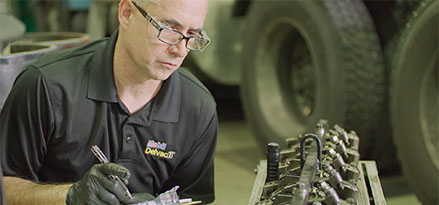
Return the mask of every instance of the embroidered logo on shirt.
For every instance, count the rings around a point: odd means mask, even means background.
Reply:
[[[145,154],[149,154],[149,155],[161,157],[169,159],[172,159],[175,153],[174,151],[170,151],[166,152],[166,148],[167,144],[165,143],[157,142],[153,140],[149,140],[147,144],[147,146],[145,150]]]

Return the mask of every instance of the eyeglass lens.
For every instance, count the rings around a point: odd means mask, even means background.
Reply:
[[[166,43],[174,45],[178,43],[182,40],[184,36],[180,33],[176,31],[167,29],[163,29],[160,31],[159,38],[160,40],[165,42]],[[203,43],[203,40],[198,38],[190,37],[192,38],[187,39],[187,43],[186,45],[188,49],[195,50],[202,50],[205,43]]]

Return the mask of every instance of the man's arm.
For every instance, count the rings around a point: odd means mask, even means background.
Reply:
[[[65,204],[73,205],[80,204],[108,204],[112,205],[127,204],[136,204],[148,200],[155,199],[152,195],[145,193],[135,193],[132,197],[126,194],[126,186],[122,183],[127,182],[130,176],[129,170],[122,166],[112,163],[105,164],[96,164],[86,173],[82,179],[72,184],[39,184],[22,178],[7,176],[3,177],[3,181],[5,185],[7,204],[14,204]],[[117,176],[122,180],[113,180],[110,176]]]
[[[48,92],[42,76],[35,67],[31,66],[17,78],[0,115],[0,157],[4,174],[3,178],[5,195],[7,200],[7,204],[65,204],[65,198],[69,185],[38,184],[32,181],[38,181],[38,171],[42,165],[45,153],[48,136],[51,136],[53,120]],[[26,179],[19,178],[13,176],[25,176]]]
[[[34,205],[43,204],[65,204],[65,200],[67,192],[71,184],[64,184],[60,185],[54,184],[38,184],[34,182],[20,178],[16,177],[4,176],[3,180],[7,202],[7,203],[12,205],[17,204],[23,204],[21,205],[30,204],[36,204]]]

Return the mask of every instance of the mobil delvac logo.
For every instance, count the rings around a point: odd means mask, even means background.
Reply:
[[[147,146],[145,150],[145,154],[170,159],[174,158],[173,157],[176,153],[173,151],[166,151],[167,144],[165,143],[157,142],[153,140],[149,140],[147,144]]]

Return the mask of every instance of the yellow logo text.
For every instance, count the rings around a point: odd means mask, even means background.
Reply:
[[[145,152],[145,154],[148,154],[153,156],[164,157],[162,158],[172,159],[175,153],[174,151],[165,152],[157,149],[149,148],[151,147],[146,147]]]

